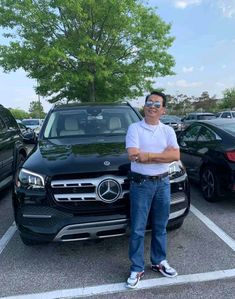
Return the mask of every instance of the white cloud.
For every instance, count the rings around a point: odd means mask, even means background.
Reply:
[[[217,3],[218,7],[221,9],[224,16],[230,18],[234,16],[235,16],[235,0],[218,0]]]
[[[194,67],[192,66],[188,67],[183,67],[182,69],[183,73],[187,73],[192,72],[194,71]]]
[[[235,0],[207,0],[213,7],[217,7],[221,10],[224,17],[231,18],[235,16]],[[199,5],[206,2],[205,0],[172,0],[174,6],[179,9],[185,9],[190,6],[195,5]]]
[[[223,64],[222,67],[224,69],[228,66],[225,64]]]
[[[174,6],[177,7],[175,8],[184,9],[191,5],[197,5],[201,3],[203,1],[201,0],[174,0],[173,3],[174,1]]]
[[[202,66],[195,68],[194,66],[186,67],[184,66],[182,69],[183,73],[190,73],[196,70],[196,71],[200,71],[200,72],[204,71],[205,67],[203,66]]]
[[[203,85],[203,83],[201,82],[187,82],[186,80],[182,79],[180,80],[178,80],[174,82],[170,82],[166,83],[169,85],[167,86],[176,87],[184,88],[199,87]]]

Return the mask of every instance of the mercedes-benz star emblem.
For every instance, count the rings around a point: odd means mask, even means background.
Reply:
[[[102,201],[109,203],[111,203],[117,200],[121,192],[121,188],[120,184],[116,181],[112,179],[105,179],[99,184],[97,189],[98,195]]]

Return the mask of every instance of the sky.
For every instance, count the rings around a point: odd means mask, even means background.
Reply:
[[[176,37],[173,45],[168,51],[175,59],[176,64],[173,70],[176,74],[172,76],[168,76],[155,79],[154,87],[159,88],[164,88],[165,92],[172,95],[183,94],[190,96],[200,96],[202,92],[207,91],[211,97],[215,95],[217,98],[221,98],[225,89],[230,88],[235,88],[235,0],[148,0],[148,5],[155,8],[157,13],[164,22],[172,24],[170,35]],[[36,81],[28,78],[23,70],[19,70],[15,72],[3,73],[0,67],[0,103],[7,107],[24,109],[28,112],[29,102],[39,100],[34,89]],[[39,97],[46,113],[52,107],[45,98]],[[136,106],[143,106],[144,96],[133,102]],[[0,44],[2,40],[0,35]]]

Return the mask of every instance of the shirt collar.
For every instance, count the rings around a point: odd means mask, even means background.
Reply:
[[[140,123],[141,126],[146,129],[149,130],[153,131],[154,129],[155,128],[145,122],[145,119],[142,119]],[[162,126],[162,124],[160,120],[159,119],[159,123],[155,126]]]

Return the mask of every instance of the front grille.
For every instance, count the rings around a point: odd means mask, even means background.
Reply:
[[[129,186],[125,176],[109,176],[105,175],[97,178],[90,178],[68,179],[59,179],[51,181],[51,186],[53,194],[54,200],[58,203],[66,203],[68,204],[78,202],[91,202],[89,201],[99,202],[112,203],[125,196],[129,191]]]
[[[183,202],[187,201],[186,200],[186,196],[184,192],[174,192],[176,193],[172,193],[171,196],[171,204],[177,204]]]

